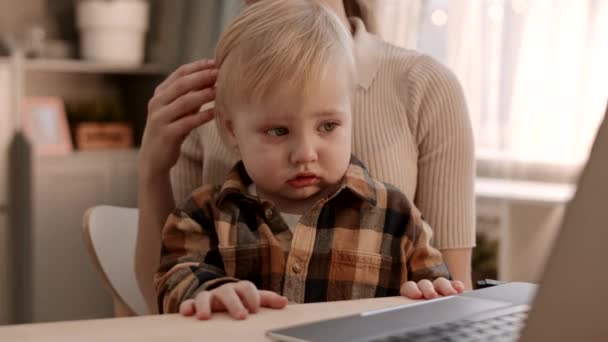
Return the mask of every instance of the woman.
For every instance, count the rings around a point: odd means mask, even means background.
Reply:
[[[470,265],[472,248],[475,242],[474,219],[474,159],[472,133],[462,92],[456,79],[449,71],[427,56],[393,46],[370,34],[366,25],[373,27],[373,17],[366,0],[322,0],[334,10],[353,33],[358,72],[357,93],[354,100],[353,153],[367,165],[372,175],[399,188],[414,201],[434,230],[434,245],[441,250],[454,279],[462,281],[467,289],[471,288]],[[204,183],[222,184],[224,176],[235,162],[234,155],[224,147],[214,125],[204,125],[213,118],[213,110],[198,111],[200,107],[214,100],[213,86],[217,74],[213,61],[199,61],[181,67],[158,86],[149,104],[148,119],[141,147],[139,167],[139,203],[140,215],[136,257],[136,271],[139,284],[151,309],[155,311],[152,277],[158,265],[160,254],[160,231],[170,211],[194,189]]]

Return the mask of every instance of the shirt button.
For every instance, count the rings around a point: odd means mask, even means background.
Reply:
[[[266,219],[271,220],[273,216],[273,212],[271,208],[269,208],[265,210],[265,215]]]
[[[296,262],[297,263],[294,263],[292,267],[292,271],[297,274],[299,274],[300,273],[302,269],[300,264]]]

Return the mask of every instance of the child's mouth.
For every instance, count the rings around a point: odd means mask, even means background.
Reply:
[[[319,177],[312,175],[308,176],[298,176],[288,181],[287,183],[293,187],[298,188],[300,188],[315,185],[319,183],[320,181]]]

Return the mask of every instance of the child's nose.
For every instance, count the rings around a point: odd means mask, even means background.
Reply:
[[[313,141],[309,139],[301,139],[295,142],[294,143],[290,158],[292,163],[296,164],[309,163],[316,161],[318,156],[316,148]]]

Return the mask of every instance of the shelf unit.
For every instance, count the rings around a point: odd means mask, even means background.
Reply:
[[[71,59],[28,59],[12,56],[0,56],[0,304],[0,324],[37,322],[107,317],[112,314],[110,299],[82,246],[80,235],[82,216],[86,207],[99,204],[136,206],[136,177],[137,149],[145,123],[148,102],[156,86],[177,66],[199,55],[199,49],[185,51],[193,45],[185,42],[185,33],[192,30],[186,19],[207,28],[206,22],[215,18],[215,2],[203,18],[186,18],[186,1],[151,0],[150,23],[146,44],[146,64],[134,66],[93,62]],[[67,155],[47,156],[32,155],[30,145],[19,133],[19,103],[26,96],[60,96],[68,103],[107,98],[117,99],[123,102],[133,124],[135,145],[133,149],[108,151],[75,151]],[[33,0],[8,2],[0,7],[0,33],[19,32],[30,24],[27,20],[35,18],[49,28],[49,37],[77,43],[78,32],[75,26],[73,0]],[[60,263],[68,270],[50,271]],[[205,36],[206,31],[198,30],[196,36]]]
[[[17,103],[25,96],[60,96],[68,101],[90,98],[112,97],[122,99],[133,121],[136,147],[141,138],[145,121],[148,101],[156,86],[176,67],[202,57],[211,57],[221,29],[241,5],[241,0],[225,1],[150,0],[150,23],[146,43],[146,64],[136,67],[76,60],[20,59],[0,57],[0,177],[0,205],[5,204],[6,212],[0,211],[0,279],[11,279],[11,292],[5,291],[8,282],[0,281],[0,324],[106,317],[110,314],[107,294],[89,262],[88,255],[81,254],[80,225],[84,208],[88,205],[104,203],[135,207],[137,150],[96,152],[77,152],[62,156],[33,156],[26,141],[18,140],[14,132],[18,126]],[[7,2],[0,6],[0,33],[20,32],[30,24],[29,19],[40,19],[40,23],[50,28],[48,37],[76,43],[78,35],[74,19],[74,0],[31,0]],[[39,298],[47,281],[58,289],[60,284],[71,286],[70,282],[82,282],[73,300],[63,292],[47,292],[49,299]],[[65,266],[73,270],[71,274],[52,274],[47,271],[36,274],[45,264],[52,264],[54,260],[67,260]],[[70,235],[66,241],[51,232]],[[5,264],[9,262],[17,274],[9,272]],[[120,175],[110,168],[119,164]],[[3,184],[9,172],[12,178]],[[47,244],[41,237],[52,238]],[[10,185],[12,199],[8,199]],[[12,153],[8,158],[9,147]]]
[[[65,155],[42,156],[33,154],[30,144],[20,133],[14,134],[8,148],[8,201],[0,204],[7,207],[7,225],[10,244],[8,273],[13,277],[8,296],[12,302],[8,323],[42,322],[112,317],[112,301],[99,276],[95,271],[81,239],[82,216],[88,207],[102,204],[137,207],[137,146],[144,127],[148,101],[157,85],[168,74],[163,66],[153,63],[135,66],[71,60],[29,59],[14,57],[0,59],[0,64],[9,70],[13,90],[7,95],[14,104],[8,115],[15,115],[17,104],[28,96],[60,96],[68,103],[99,98],[113,98],[123,103],[134,128],[136,145],[133,149],[98,151],[75,151]],[[19,132],[19,117],[12,117],[14,131]]]

